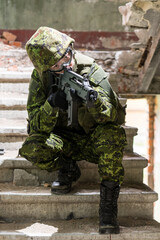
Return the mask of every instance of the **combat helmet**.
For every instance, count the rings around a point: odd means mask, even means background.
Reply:
[[[35,67],[39,73],[41,73],[47,70],[61,59],[65,53],[70,44],[74,43],[74,39],[73,39],[67,35],[52,28],[46,27],[40,27],[33,35],[28,41],[26,44],[26,50],[30,59]]]

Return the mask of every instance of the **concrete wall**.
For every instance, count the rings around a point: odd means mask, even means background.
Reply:
[[[59,30],[87,31],[105,31],[109,32],[124,31],[124,27],[122,25],[122,19],[117,7],[124,4],[129,1],[119,0],[56,0],[0,0],[0,29],[37,29],[38,27],[43,25],[55,28]]]

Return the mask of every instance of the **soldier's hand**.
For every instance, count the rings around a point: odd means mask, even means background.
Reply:
[[[58,107],[64,110],[67,110],[68,108],[68,103],[66,99],[66,94],[63,92],[65,91],[63,91],[59,89],[59,90],[53,93],[51,93],[51,94],[48,98],[48,100],[49,104],[53,107]]]

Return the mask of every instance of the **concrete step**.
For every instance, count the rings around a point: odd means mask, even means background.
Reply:
[[[0,74],[0,83],[11,83],[9,84],[14,83],[29,83],[31,76],[31,72],[32,74],[33,67],[31,67],[26,70],[28,71],[6,71],[1,69]],[[1,87],[2,85],[2,84],[0,85]]]
[[[16,141],[12,142],[7,142],[9,141],[2,143],[4,142],[0,142],[0,149],[3,149],[8,152],[9,151],[14,151],[14,150],[18,152],[18,149],[21,148],[22,145],[24,141],[21,140],[24,139],[25,141],[26,137],[27,136],[22,137],[22,135],[19,140],[17,136],[14,136],[16,137],[11,136],[13,141],[14,140]],[[4,139],[8,139],[9,138],[8,134]]]
[[[145,220],[134,218],[129,217],[125,218],[119,218],[120,230],[120,234],[116,235],[101,235],[98,233],[99,219],[97,218],[73,219],[66,221],[67,220],[37,221],[39,222],[32,221],[25,223],[8,223],[2,222],[1,226],[0,235],[0,239],[7,240],[85,240],[120,240],[124,239],[133,240],[160,240],[160,223],[153,220]]]
[[[14,144],[14,147],[10,146],[8,146],[12,144],[12,142],[23,142],[24,140],[27,136],[27,121],[23,119],[10,119],[0,118],[0,137],[1,147],[3,148],[12,150],[16,148],[17,149],[19,148],[19,144],[18,143],[17,148]],[[137,128],[132,127],[128,126],[124,126],[124,128],[126,132],[128,144],[125,149],[127,150],[125,151],[133,151],[133,142],[134,136],[138,135],[137,134]]]
[[[133,152],[133,148],[134,138],[137,134],[138,133],[138,129],[136,127],[128,126],[124,126],[125,132],[126,132],[127,142],[127,146],[125,148],[126,151]]]
[[[27,94],[9,93],[3,93],[1,94],[0,103],[0,118],[17,118],[17,119],[21,118],[25,119],[27,115],[27,111],[23,111],[26,110],[27,98],[28,95]],[[125,105],[127,100],[128,99],[122,98],[119,99],[122,105]],[[16,111],[17,110],[19,111]],[[14,112],[15,111],[17,112]]]
[[[15,157],[18,155],[18,151],[13,153],[12,151],[6,153],[0,157],[0,182],[11,182],[17,185],[23,186],[30,185],[40,185],[45,182],[50,184],[53,180],[54,181],[57,175],[57,172],[51,173],[46,172],[48,171],[38,169],[37,167],[33,166],[30,162],[25,159],[20,157]],[[135,153],[129,153],[125,152],[123,159],[123,165],[125,170],[125,174],[124,183],[130,183],[141,184],[143,181],[143,169],[148,165],[148,161],[143,157]],[[99,182],[99,177],[97,164],[90,163],[83,160],[84,161],[77,162],[81,170],[81,176],[78,182],[90,182],[95,183]],[[16,154],[14,158],[14,154]]]
[[[0,195],[0,205],[1,219],[8,221],[19,221],[21,222],[29,220],[46,220],[67,219],[71,216],[74,216],[74,218],[98,217],[99,199],[99,185],[93,184],[75,184],[72,189],[70,193],[63,195],[51,195],[49,188],[43,186],[39,187],[16,187],[12,185],[8,184],[1,184],[0,187],[1,190]],[[157,194],[145,185],[139,185],[128,185],[122,187],[118,203],[119,207],[119,216],[124,217],[134,217],[146,219],[153,219],[153,204],[158,198]]]
[[[0,101],[0,110],[2,111],[19,110],[26,110],[27,98],[27,94],[19,92],[20,93],[10,92],[4,92],[1,94]],[[13,111],[14,115],[15,117],[16,115]],[[5,117],[3,116],[2,116],[3,118]]]
[[[26,123],[27,125],[26,120],[22,119],[12,119],[0,118],[0,147],[1,149],[5,149],[5,151],[11,150],[15,150],[19,149],[22,144],[26,138],[27,134],[27,132],[26,127],[27,129]]]
[[[13,48],[15,49],[11,48],[13,47],[7,46],[10,47],[6,50],[7,49],[1,49],[0,54],[0,56],[4,56],[8,57],[12,56],[19,57],[20,56],[21,57],[25,57],[27,54],[25,49],[19,49],[21,48],[17,49]]]
[[[0,92],[3,93],[5,92],[6,94],[7,92],[9,97],[10,93],[14,93],[23,94],[21,93],[26,94],[28,94],[28,91],[29,83],[23,83],[19,82],[21,83],[0,83]]]
[[[13,110],[26,110],[27,98],[28,94],[12,93],[5,93],[1,94],[0,103],[0,118],[3,117],[3,119],[6,115],[6,118],[11,118],[12,115],[14,119],[15,118],[14,115],[18,117],[16,118],[20,118],[22,117],[22,113],[18,112],[13,112]],[[122,98],[119,99],[122,105],[125,105],[127,100],[128,99]],[[27,113],[25,112],[23,116],[24,119]]]
[[[11,110],[10,109],[8,110],[0,110],[0,120],[1,118],[4,119],[13,119],[11,120],[15,119],[13,120],[21,119],[25,120],[27,118],[28,114],[27,115],[27,110],[17,110],[13,110],[15,109]],[[17,104],[16,106],[15,104],[13,108],[19,108],[21,106],[21,109],[22,109],[22,106],[20,105]],[[25,106],[24,106],[25,108],[27,107]]]
[[[31,72],[25,72],[27,73],[19,72],[12,73],[10,72],[4,72],[2,75],[0,71],[0,91],[7,91],[7,86],[14,86],[14,91],[19,93],[24,92],[24,93],[28,93],[28,86],[31,76]],[[110,74],[109,81],[114,91],[117,92],[117,84],[116,75],[114,74]],[[21,84],[21,86],[18,86],[18,84]],[[10,91],[10,88],[9,89]]]

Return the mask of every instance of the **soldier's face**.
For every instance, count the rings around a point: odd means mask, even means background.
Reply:
[[[64,72],[63,68],[64,66],[68,68],[72,68],[74,64],[74,58],[73,60],[72,55],[70,51],[68,52],[67,52],[63,58],[59,60],[56,64],[51,67],[50,70],[53,71],[58,74],[62,74]]]

